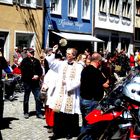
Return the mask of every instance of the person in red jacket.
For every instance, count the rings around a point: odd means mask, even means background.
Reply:
[[[13,70],[12,74],[21,75],[21,69],[19,67],[15,67]]]
[[[14,64],[12,66],[12,71],[13,69],[12,74],[18,75],[21,75],[20,63],[19,63],[17,58],[14,59]]]
[[[135,65],[135,63],[134,54],[132,53],[131,52],[129,60],[130,64],[130,68],[133,69],[134,69]]]

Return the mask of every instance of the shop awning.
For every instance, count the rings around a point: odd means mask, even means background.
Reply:
[[[61,37],[67,39],[65,40],[78,41],[90,41],[93,42],[91,41],[96,42],[104,42],[104,41],[95,37],[91,35],[79,34],[72,33],[60,32],[55,32],[53,31],[51,32]]]

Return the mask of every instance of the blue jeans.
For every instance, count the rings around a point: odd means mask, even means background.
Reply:
[[[94,100],[90,100],[82,99],[81,97],[80,102],[80,107],[82,115],[82,125],[81,132],[85,131],[85,130],[88,126],[87,121],[86,123],[85,117],[94,109],[98,106],[98,102]]]
[[[42,109],[42,103],[39,97],[40,93],[40,87],[37,87],[33,85],[30,83],[25,83],[24,81],[24,91],[25,89],[24,97],[23,108],[24,114],[29,113],[29,101],[30,93],[32,92],[34,96],[36,107],[36,114],[37,116],[41,114],[42,114],[41,107]]]

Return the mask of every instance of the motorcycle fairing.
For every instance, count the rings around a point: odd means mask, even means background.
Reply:
[[[107,113],[103,113],[101,110],[95,109],[93,111],[88,114],[85,118],[88,124],[91,124],[102,121],[109,121],[114,119],[118,117],[122,114],[122,111],[116,111]]]
[[[140,140],[140,134],[138,135],[137,136],[134,132],[134,128],[132,126],[130,129],[130,134],[129,138],[133,140]]]

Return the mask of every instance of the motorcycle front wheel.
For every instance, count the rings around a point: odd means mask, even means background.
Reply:
[[[100,123],[102,122],[98,123],[85,130],[84,132],[81,132],[77,139],[78,140],[111,140],[109,138],[107,139],[105,138],[106,134],[105,130],[106,130],[107,123],[106,122],[102,123]],[[104,139],[101,138],[105,137],[104,138]]]
[[[78,136],[77,140],[93,140],[94,138],[92,134],[90,132],[86,131],[84,132],[83,132]]]

